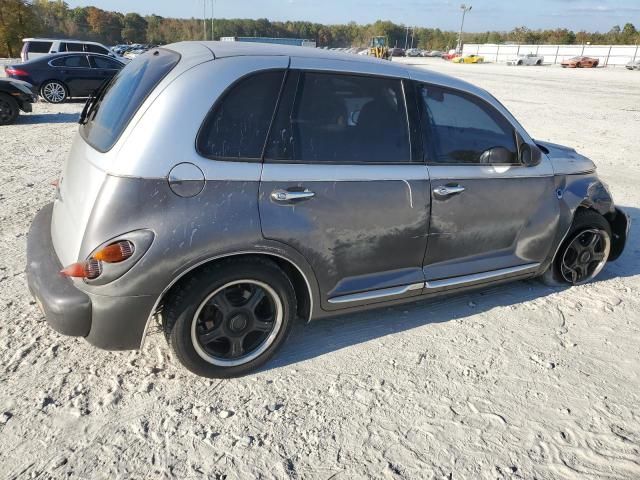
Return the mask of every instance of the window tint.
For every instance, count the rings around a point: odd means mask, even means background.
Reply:
[[[84,51],[83,44],[79,43],[70,43],[68,42],[64,45],[66,45],[66,51],[76,51],[80,52]],[[61,48],[61,51],[64,51],[64,48]]]
[[[73,56],[67,56],[56,60],[52,63],[56,66],[61,66],[70,68],[74,68],[89,67],[89,63],[85,55],[75,55]]]
[[[85,44],[85,51],[93,53],[108,54],[109,52],[107,49],[101,46],[97,45],[89,44]]]
[[[307,72],[300,75],[292,108],[287,103],[286,99],[296,87],[289,81],[269,141],[266,157],[275,160],[308,162],[373,163],[411,162],[407,117],[401,80],[351,75]]]
[[[249,76],[241,80],[229,90],[215,108],[207,117],[199,134],[197,144],[199,153],[209,157],[235,159],[257,159],[261,158],[266,138],[280,90],[284,73],[283,71],[269,71]]]
[[[86,117],[80,129],[81,134],[88,143],[98,150],[103,152],[109,150],[115,143],[147,96],[174,67],[180,59],[180,55],[170,50],[164,49],[154,50],[152,54],[139,57],[133,60],[117,74],[111,82],[97,96],[93,103],[87,106]]]
[[[517,150],[515,140],[515,133],[511,125],[495,110],[483,102],[468,95],[435,87],[419,86],[420,98],[423,114],[424,142],[433,157],[432,161],[438,163],[466,164],[471,163],[501,163],[508,164],[517,163]],[[496,148],[491,155],[485,153]]]
[[[29,41],[28,51],[32,53],[47,53],[51,50],[52,42],[51,42]]]
[[[123,66],[118,62],[115,61],[108,58],[101,57],[95,56],[90,56],[96,68],[109,69],[119,69]]]

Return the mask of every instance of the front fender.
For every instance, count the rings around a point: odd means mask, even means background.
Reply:
[[[616,207],[614,212],[612,215],[608,215],[607,218],[611,226],[612,232],[612,246],[609,258],[609,261],[614,261],[621,255],[625,247],[631,223],[630,217],[623,211],[619,208]]]

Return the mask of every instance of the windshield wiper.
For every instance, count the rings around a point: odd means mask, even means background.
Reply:
[[[92,92],[85,105],[81,113],[78,123],[82,125],[86,124],[90,115],[95,110],[95,106],[100,102],[96,101],[100,98],[107,86],[111,83],[110,80],[106,80],[93,92]]]

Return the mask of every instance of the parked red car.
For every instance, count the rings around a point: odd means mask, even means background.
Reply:
[[[598,67],[599,63],[599,59],[595,58],[588,57],[582,56],[578,56],[563,61],[561,64],[563,68],[594,68]]]

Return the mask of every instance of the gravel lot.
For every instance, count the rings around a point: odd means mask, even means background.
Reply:
[[[501,479],[640,478],[640,247],[638,228],[640,217],[640,73],[617,69],[565,70],[555,67],[508,67],[500,65],[457,65],[425,59],[426,67],[461,77],[488,89],[501,100],[536,138],[571,145],[594,160],[618,202],[636,221],[624,256],[607,267],[596,283],[569,289],[552,289],[530,280],[437,303],[421,303],[298,326],[282,352],[260,372],[238,380],[210,381],[194,377],[177,365],[159,332],[152,332],[142,352],[113,353],[96,350],[82,340],[61,337],[48,327],[28,292],[24,273],[26,236],[32,216],[54,196],[50,182],[58,176],[77,126],[75,122],[83,104],[37,105],[15,125],[0,127],[0,226],[0,478],[147,478],[373,478]]]

